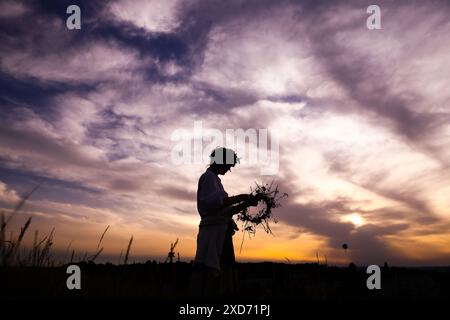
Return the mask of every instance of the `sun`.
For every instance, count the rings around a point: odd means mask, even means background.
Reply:
[[[351,222],[355,227],[359,227],[365,224],[366,224],[366,220],[359,214],[357,213],[354,213],[346,215],[341,219],[344,222]]]

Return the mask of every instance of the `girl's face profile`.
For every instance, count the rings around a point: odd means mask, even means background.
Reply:
[[[223,174],[225,174],[229,171],[231,171],[232,165],[231,165],[224,164],[219,166],[219,174],[225,175]]]

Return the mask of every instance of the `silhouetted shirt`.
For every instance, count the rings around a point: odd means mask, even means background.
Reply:
[[[210,222],[225,223],[229,221],[230,217],[227,217],[227,213],[230,209],[230,207],[224,207],[224,199],[229,196],[225,191],[220,179],[209,167],[201,176],[198,183],[197,198],[197,208],[202,220],[203,224]]]
[[[198,183],[197,198],[197,205],[198,211],[201,217],[197,239],[197,248],[194,263],[204,265],[220,271],[220,259],[222,252],[225,238],[229,224],[234,222],[232,218],[227,215],[231,207],[224,207],[224,200],[228,195],[225,191],[219,177],[209,168],[201,175]]]

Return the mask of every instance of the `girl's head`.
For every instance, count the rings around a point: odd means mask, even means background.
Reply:
[[[239,163],[239,159],[237,155],[234,150],[221,147],[217,147],[219,148],[214,149],[210,155],[210,167],[216,172],[223,175],[227,172],[238,163]]]

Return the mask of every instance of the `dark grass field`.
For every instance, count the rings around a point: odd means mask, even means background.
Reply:
[[[313,264],[249,263],[237,263],[240,290],[233,300],[284,301],[362,300],[450,300],[450,267],[443,268],[405,268],[387,267],[381,269],[381,290],[368,290],[365,282],[369,276],[366,272],[366,268],[350,267],[344,268]],[[66,267],[0,267],[1,294],[3,299],[60,299],[64,300],[79,299],[93,300],[104,299],[126,299],[180,301],[189,299],[188,288],[192,266],[188,263],[164,263],[148,262],[143,264],[121,265],[85,263],[79,263],[81,270],[81,290],[68,290],[66,286]]]

